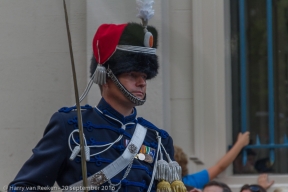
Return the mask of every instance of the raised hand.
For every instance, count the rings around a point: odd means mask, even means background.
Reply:
[[[244,147],[249,144],[250,138],[250,132],[246,131],[248,132],[243,133],[239,133],[238,136],[237,140],[236,144],[237,143],[241,144],[242,147]]]
[[[262,186],[263,188],[267,189],[273,185],[274,184],[274,180],[270,181],[269,182],[268,174],[260,174],[258,177],[257,181],[258,185]]]

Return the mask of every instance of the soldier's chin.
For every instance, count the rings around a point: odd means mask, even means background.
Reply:
[[[143,100],[145,97],[146,96],[141,96],[143,97],[136,97],[139,99]]]
[[[144,95],[142,94],[132,94],[139,99],[143,100],[145,97],[145,93]]]

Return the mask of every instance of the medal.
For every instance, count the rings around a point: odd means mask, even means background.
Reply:
[[[148,163],[152,163],[154,162],[155,150],[156,149],[143,145],[142,145],[138,154],[136,156],[135,154],[135,159],[137,159],[141,161],[144,161]],[[126,139],[124,144],[126,145],[124,146],[128,146],[129,142],[130,141]]]
[[[151,155],[147,154],[144,155],[145,157],[144,161],[149,163],[153,163],[153,159]]]
[[[137,158],[142,161],[145,160],[145,155],[143,153],[139,153],[138,155],[137,153]]]

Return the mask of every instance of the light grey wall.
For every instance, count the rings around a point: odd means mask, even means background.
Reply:
[[[171,121],[172,133],[175,145],[182,147],[185,152],[189,154],[194,152],[192,135],[193,127],[193,81],[192,44],[192,1],[184,0],[175,1],[171,0],[170,7],[171,10],[170,15],[170,21],[171,25],[170,32],[170,52],[169,56],[171,61],[170,66],[170,81],[171,85],[170,89],[171,105]]]
[[[64,18],[63,3],[59,0],[0,0],[0,120],[1,124],[0,129],[0,186],[0,190],[12,180],[23,164],[32,154],[31,150],[36,144],[41,137],[46,126],[52,114],[63,106],[69,106],[75,103],[72,81],[72,75],[65,22]],[[86,4],[82,1],[67,1],[74,52],[75,61],[78,78],[78,86],[82,92],[86,84]]]

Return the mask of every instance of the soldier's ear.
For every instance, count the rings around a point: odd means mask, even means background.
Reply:
[[[102,88],[106,87],[105,88],[109,87],[110,82],[111,84],[111,79],[108,78],[106,81],[106,83],[102,85]]]

